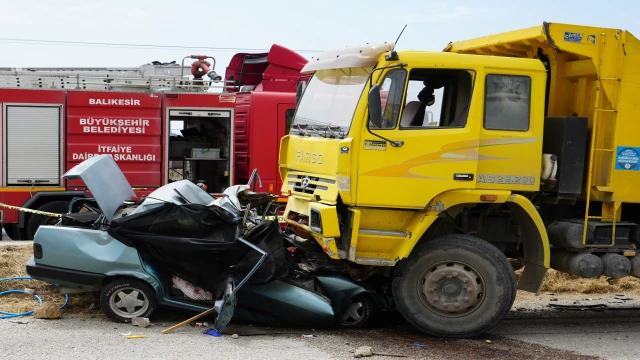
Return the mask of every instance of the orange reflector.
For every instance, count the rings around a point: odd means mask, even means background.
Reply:
[[[481,195],[480,198],[481,201],[492,202],[497,200],[497,195]]]
[[[269,187],[269,192],[272,193],[273,193],[274,189],[274,185],[272,184],[270,184]]]

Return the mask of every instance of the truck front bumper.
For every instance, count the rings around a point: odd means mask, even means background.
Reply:
[[[341,258],[338,253],[338,249],[336,245],[336,240],[341,235],[339,226],[337,210],[335,205],[329,205],[318,202],[294,196],[290,196],[285,211],[285,220],[295,234],[305,239],[315,239],[329,256],[335,259]]]

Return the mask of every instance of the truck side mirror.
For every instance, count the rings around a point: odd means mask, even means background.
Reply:
[[[369,120],[378,128],[382,128],[382,115],[381,102],[380,87],[377,83],[371,86],[368,94]]]
[[[296,91],[296,106],[297,106],[303,93],[306,88],[306,82],[302,81],[300,83],[299,81]]]

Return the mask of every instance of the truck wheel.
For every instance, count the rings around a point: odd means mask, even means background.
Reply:
[[[59,218],[35,214],[31,214],[29,218],[27,225],[27,239],[33,240],[36,232],[40,226],[45,225],[53,225],[58,222]],[[61,214],[67,214],[70,202],[68,201],[52,201],[40,206],[37,210],[45,212]]]
[[[132,278],[119,278],[108,283],[103,288],[100,295],[100,302],[102,311],[111,319],[117,322],[129,323],[133,317],[147,318],[153,315],[157,308],[157,303],[156,294],[152,287],[144,281]]]
[[[494,246],[484,240],[466,235],[447,235],[424,243],[416,247],[408,258],[399,264],[392,282],[392,292],[398,308],[404,318],[419,330],[432,336],[462,338],[478,336],[486,332],[498,324],[511,308],[515,299],[516,291],[516,279],[512,266],[504,254]]]
[[[11,224],[3,224],[3,227],[7,235],[10,239],[15,241],[20,240],[24,240],[24,235],[21,231],[17,224],[13,223],[9,223]]]

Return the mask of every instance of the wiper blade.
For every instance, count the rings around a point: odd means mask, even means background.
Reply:
[[[327,137],[326,134],[327,131],[331,133],[334,136],[328,136],[334,138],[343,139],[346,135],[341,129],[341,127],[337,126],[333,126],[329,124],[325,125],[320,125],[316,126],[317,130],[324,130],[325,132],[325,137]],[[338,131],[338,133],[335,132],[334,129]]]
[[[302,126],[298,123],[296,123],[297,126],[300,133],[304,136],[305,134],[301,127]]]

